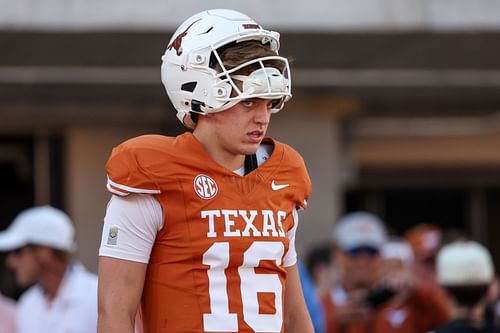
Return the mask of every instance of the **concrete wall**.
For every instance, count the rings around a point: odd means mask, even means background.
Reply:
[[[206,1],[200,0],[177,1],[173,0],[46,0],[0,0],[0,29],[73,30],[155,30],[172,29],[186,18],[199,11],[209,8],[230,8],[242,11],[253,17],[263,25],[286,30],[318,30],[322,31],[379,29],[388,30],[413,29],[500,29],[500,0],[357,0],[299,0],[291,2],[286,0],[256,1],[213,0],[208,6]]]

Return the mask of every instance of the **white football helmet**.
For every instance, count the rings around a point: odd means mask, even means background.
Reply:
[[[162,59],[161,75],[163,83],[170,99],[177,111],[177,116],[182,123],[186,125],[184,118],[193,112],[205,115],[209,113],[224,111],[244,99],[253,98],[276,99],[277,103],[273,104],[272,112],[278,112],[286,101],[291,97],[291,82],[289,65],[286,58],[278,56],[279,44],[279,33],[264,29],[248,16],[236,11],[224,9],[202,11],[183,22],[173,35]],[[240,42],[249,40],[257,40],[265,44],[269,43],[271,50],[276,52],[276,56],[270,56],[254,59],[228,70],[222,62],[218,49],[233,42]],[[253,71],[247,76],[233,74],[248,65],[257,65],[259,69]],[[283,70],[264,65],[269,61],[283,62]],[[235,84],[234,80],[242,81],[239,86]],[[222,69],[216,72],[216,64]]]

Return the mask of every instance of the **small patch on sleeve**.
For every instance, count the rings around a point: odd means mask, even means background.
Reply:
[[[117,245],[118,233],[119,230],[118,227],[110,227],[109,230],[107,241],[107,245]]]

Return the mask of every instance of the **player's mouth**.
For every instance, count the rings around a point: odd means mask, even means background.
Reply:
[[[247,135],[251,142],[254,143],[260,143],[264,137],[265,132],[260,130],[256,130],[254,131],[248,132]]]

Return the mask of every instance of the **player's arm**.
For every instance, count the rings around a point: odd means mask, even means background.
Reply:
[[[147,264],[143,263],[108,257],[100,256],[99,261],[98,305],[98,333],[134,333],[135,319],[142,293]]]
[[[314,331],[311,319],[306,306],[299,277],[297,265],[295,265],[286,268],[287,272],[287,275],[285,291],[285,303],[284,316],[286,332],[297,333],[313,333]]]
[[[163,213],[160,205],[151,195],[139,195],[135,194],[124,197],[113,196],[108,205],[104,222],[103,231],[99,253],[98,310],[98,333],[111,333],[118,332],[130,333],[134,332],[134,323],[142,294],[147,266],[152,247],[157,233],[163,226]]]
[[[298,213],[297,209],[294,209],[292,213],[294,221],[293,227],[287,232],[287,236],[289,239],[289,248],[284,258],[284,265],[287,271],[284,300],[285,305],[284,314],[285,327],[287,332],[307,333],[314,332],[313,325],[305,303],[304,297],[299,276],[297,262],[297,257],[295,247],[295,237],[299,222]]]

